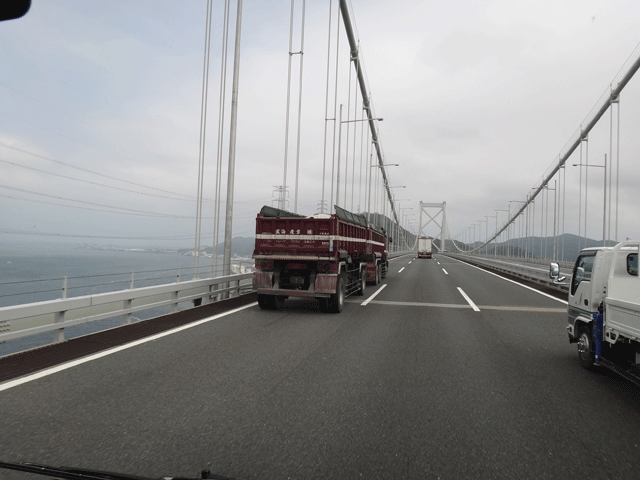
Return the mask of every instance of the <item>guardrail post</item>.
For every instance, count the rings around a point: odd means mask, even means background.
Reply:
[[[171,313],[175,313],[178,312],[178,303],[177,301],[171,305]],[[172,292],[171,296],[173,300],[177,300],[178,298],[179,292],[177,291],[173,291],[175,292]],[[180,274],[181,270],[179,269],[178,268],[177,280],[176,278],[176,283],[180,283]]]
[[[132,313],[130,312],[123,316],[123,325],[130,324],[132,321]],[[126,311],[126,309],[130,309],[132,305],[132,299],[128,299],[123,301],[123,307]],[[131,275],[130,289],[133,290],[134,286],[134,273],[132,270]]]
[[[173,300],[175,300],[175,303],[172,303],[171,308],[171,313],[175,313],[178,312],[178,304],[177,299],[178,301],[178,296],[179,292],[178,291],[174,291],[171,295]]]
[[[64,341],[64,328],[54,330],[54,335],[53,342],[56,343]],[[54,323],[59,323],[64,321],[65,311],[54,312]],[[67,299],[67,277],[63,277],[62,295],[61,299]]]

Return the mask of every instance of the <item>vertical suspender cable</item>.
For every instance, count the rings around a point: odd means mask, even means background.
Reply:
[[[369,156],[370,141],[369,140],[369,131],[367,128],[367,136],[366,141],[367,146],[365,158],[366,163],[365,166],[365,194],[363,198],[363,210],[364,208],[364,203],[367,199],[367,193],[369,193],[369,199],[370,197],[370,186],[369,184],[371,171]],[[367,202],[367,217],[370,222],[370,202]]]
[[[617,96],[617,141],[616,154],[617,158],[616,163],[617,163],[616,168],[616,212],[615,233],[615,237],[614,239],[617,243],[618,239],[618,220],[619,198],[618,194],[619,190],[619,156],[620,146],[619,148],[620,140],[620,93]]]
[[[356,149],[357,127],[360,122],[356,122],[356,125],[354,125],[354,139],[353,144],[352,167],[352,177],[351,200],[351,211],[353,211],[353,206],[355,186],[355,161]],[[358,120],[357,116],[358,108],[358,97],[359,96],[355,95],[354,110],[354,119]],[[355,68],[358,69],[360,64],[358,63]]]
[[[349,146],[350,124],[350,115],[351,83],[351,58],[349,61],[348,87],[347,110],[347,118],[345,153],[345,158],[344,191],[344,195],[343,208],[347,208],[346,198],[348,181],[348,160]],[[341,129],[341,125],[338,125],[338,128]],[[339,152],[339,157],[340,159],[341,152]]]
[[[296,164],[295,184],[294,205],[294,212],[297,213],[298,201],[298,190],[299,168],[300,145],[301,125],[301,112],[302,98],[303,76],[304,43],[305,12],[305,4],[306,0],[303,0],[302,9],[301,32],[300,62],[299,85],[299,95],[298,114],[297,137]]]
[[[216,179],[214,207],[215,207],[212,264],[212,278],[218,274],[218,263],[217,246],[219,242],[220,216],[221,194],[222,164],[223,139],[226,98],[226,86],[227,70],[228,48],[229,22],[230,14],[230,0],[225,0],[223,24],[223,37],[221,57],[221,68],[220,81],[219,104],[218,129],[216,165]]]
[[[242,11],[242,0],[238,0],[237,5],[236,28],[234,58],[234,65],[232,87],[229,153],[229,160],[227,184],[226,219],[225,220],[225,242],[224,247],[223,270],[223,275],[230,275],[231,271],[231,255],[232,225],[234,186],[235,163],[237,120],[237,112],[240,58],[241,31]]]
[[[333,202],[334,182],[336,178],[335,174],[336,146],[336,129],[339,124],[337,120],[338,90],[339,57],[340,24],[340,18],[338,14],[336,17],[337,24],[336,29],[336,62],[335,71],[334,94],[334,112],[333,110],[334,125],[332,151],[332,168],[331,193],[329,202]],[[329,211],[330,213],[334,211],[333,207],[329,206]],[[338,194],[336,192],[336,204],[338,203],[337,198]]]
[[[609,166],[609,195],[608,200],[609,204],[607,218],[608,219],[607,226],[607,230],[606,241],[611,240],[611,207],[612,193],[611,195],[613,172],[612,168],[613,162],[613,95],[610,98],[610,143]],[[605,170],[606,173],[606,167]]]
[[[204,51],[201,108],[198,174],[197,187],[195,239],[194,256],[194,275],[197,279],[199,275],[199,263],[202,209],[202,196],[204,169],[205,136],[207,107],[208,85],[209,60],[212,10],[212,1],[208,0],[207,5]]]
[[[363,144],[364,138],[364,126],[361,121],[361,133],[360,156],[360,162],[359,183],[358,210],[358,213],[361,213],[362,209],[362,174],[363,164],[364,142]],[[361,119],[364,120],[364,110],[362,110]],[[366,183],[366,177],[365,180]]]
[[[294,10],[294,0],[291,0],[290,25],[289,45],[288,56],[289,54],[288,63],[287,96],[286,105],[285,136],[284,165],[283,184],[282,182],[283,191],[279,208],[285,209],[285,200],[287,184],[287,171],[289,126],[290,108],[291,73],[292,55],[293,24]]]
[[[329,87],[330,65],[331,30],[332,4],[332,0],[329,0],[328,40],[327,49],[327,68],[326,83],[325,106],[325,114],[323,152],[323,162],[322,185],[320,213],[325,213],[325,181],[326,173],[327,131],[328,113],[329,103],[328,105],[329,97]],[[335,124],[335,114],[333,120]]]
[[[566,196],[566,164],[563,167],[563,187],[562,192],[563,190],[562,209],[562,236],[561,257],[561,261],[564,261],[565,239],[565,218]]]
[[[587,245],[587,224],[588,202],[588,168],[589,162],[588,164],[589,152],[589,142],[587,137],[586,141],[585,162],[586,169],[585,170],[585,196],[584,219],[584,228],[585,248]]]
[[[582,125],[580,128],[580,133],[581,139],[579,156],[580,154],[579,169],[579,214],[578,237],[578,252],[581,251],[581,246],[582,242],[581,238],[582,228],[582,170],[583,148],[583,140]]]

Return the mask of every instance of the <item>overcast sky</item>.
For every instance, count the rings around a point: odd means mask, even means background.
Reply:
[[[60,237],[66,241],[146,245],[187,246],[194,236],[206,1],[34,2],[25,18],[0,23],[0,243],[52,238],[1,233],[23,231],[39,234],[85,235],[89,238]],[[632,57],[638,56],[640,5],[637,1],[378,1],[352,0],[353,14],[376,116],[385,118],[378,126],[386,163],[399,163],[387,169],[393,190],[409,220],[416,222],[420,202],[447,202],[448,225],[453,237],[498,209],[514,209],[540,180],[549,171],[591,110]],[[233,236],[253,236],[255,215],[263,204],[273,204],[275,187],[283,183],[290,1],[244,1],[243,11]],[[317,211],[322,192],[329,1],[309,1],[306,11],[298,212],[311,215]],[[622,94],[620,114],[620,238],[640,236],[637,211],[640,190],[640,78],[633,78]],[[223,1],[214,1],[204,183],[205,199],[214,198]],[[363,212],[367,207],[364,185],[368,134],[361,135],[361,122],[343,127],[342,143],[349,148],[348,162],[353,162],[354,128],[356,137],[354,201],[350,180],[353,163],[348,163],[347,209]],[[300,56],[293,56],[288,176],[290,206],[293,210]],[[602,238],[602,168],[589,168],[588,237]],[[355,118],[353,87],[349,104],[347,41],[341,24],[337,104],[344,104],[343,117]],[[567,167],[565,231],[577,234],[579,167]],[[601,165],[609,151],[609,113],[589,137],[589,162]],[[231,19],[226,118],[223,136],[223,164],[228,163],[229,109],[235,18]],[[333,0],[329,116],[334,116],[336,4]],[[205,201],[202,244],[211,244],[213,203]],[[300,1],[297,5],[293,51],[300,51]],[[329,121],[327,171],[331,170],[333,123]],[[146,241],[90,237],[150,237]],[[534,234],[540,235],[540,202]],[[331,180],[327,174],[325,197],[328,204]],[[507,213],[499,212],[499,223],[504,222]]]

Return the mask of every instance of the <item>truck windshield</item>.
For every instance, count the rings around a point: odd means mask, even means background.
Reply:
[[[584,281],[590,281],[592,273],[595,257],[595,253],[581,256],[577,260],[573,271],[571,285],[571,295],[574,295],[580,283]]]

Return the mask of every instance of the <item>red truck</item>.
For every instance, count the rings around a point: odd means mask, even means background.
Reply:
[[[257,291],[259,306],[264,309],[280,309],[287,297],[310,297],[319,300],[320,311],[338,313],[343,309],[345,297],[352,294],[363,295],[366,283],[377,284],[385,277],[388,269],[387,250],[387,240],[384,230],[370,225],[364,216],[351,213],[336,206],[334,215],[323,214],[307,217],[264,205],[257,217],[254,257],[256,271],[253,276],[253,287]]]

